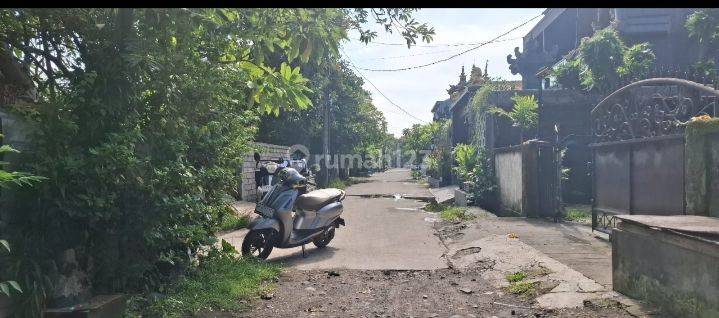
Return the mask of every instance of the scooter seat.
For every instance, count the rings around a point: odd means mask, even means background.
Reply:
[[[332,188],[323,189],[312,191],[308,193],[301,195],[297,198],[296,205],[299,208],[303,210],[313,211],[317,211],[328,204],[332,202],[341,200],[344,197],[345,193],[343,190]]]

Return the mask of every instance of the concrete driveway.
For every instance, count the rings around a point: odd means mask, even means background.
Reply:
[[[403,197],[423,200],[435,198],[426,187],[418,184],[411,178],[410,169],[391,169],[385,172],[376,174],[366,180],[370,182],[356,184],[346,189],[347,195],[354,196],[389,196],[400,195]]]
[[[346,221],[346,226],[338,229],[334,239],[326,249],[316,249],[313,244],[306,245],[306,257],[302,257],[301,248],[274,249],[268,260],[299,269],[327,269],[336,268],[359,269],[428,270],[448,267],[442,255],[446,250],[434,233],[431,221],[424,220],[431,215],[421,209],[425,202],[411,199],[381,197],[369,198],[363,196],[391,196],[396,194],[413,197],[432,197],[427,189],[411,180],[409,169],[393,169],[386,172],[376,174],[369,178],[369,182],[357,184],[347,188],[348,197],[344,200],[344,212],[342,216]],[[225,239],[239,249],[246,230],[241,230],[222,235],[220,238]]]

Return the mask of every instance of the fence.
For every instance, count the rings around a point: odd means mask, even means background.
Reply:
[[[686,214],[685,164],[686,160],[685,148],[684,123],[699,114],[716,115],[719,92],[707,86],[681,79],[658,78],[639,81],[626,86],[609,95],[597,105],[591,113],[593,134],[596,142],[590,145],[592,152],[593,213],[592,222],[593,230],[608,231],[614,226],[614,216],[618,214],[644,214],[669,215]]]
[[[557,215],[559,205],[557,191],[558,174],[555,148],[550,143],[533,140],[525,142],[520,145],[494,149],[494,160],[497,182],[499,190],[498,197],[502,211],[506,213],[532,217],[553,217]]]

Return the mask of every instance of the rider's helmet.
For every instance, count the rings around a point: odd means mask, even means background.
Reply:
[[[296,169],[292,168],[286,168],[279,172],[279,181],[286,186],[293,188],[298,188],[306,186],[306,178],[299,173]]]

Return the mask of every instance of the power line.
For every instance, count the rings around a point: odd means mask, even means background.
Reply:
[[[382,96],[391,104],[399,109],[407,115],[423,123],[428,123],[428,122],[417,117],[413,115],[400,106],[395,103],[388,97],[370,80],[360,71],[350,59],[348,54],[342,49],[341,50],[345,56],[352,67],[356,70],[359,75],[363,78]]]
[[[447,43],[425,44],[421,44],[413,45],[413,47],[448,47],[465,46],[469,46],[481,44],[483,42],[473,42],[471,43]],[[372,44],[390,46],[407,46],[407,43],[395,43],[381,42],[371,41],[366,44]],[[512,38],[494,41],[492,42],[502,42],[515,40],[524,38],[522,37],[515,37]]]
[[[496,41],[498,39],[520,28],[539,17],[543,15],[540,14],[526,21],[504,33],[496,37],[491,40],[484,42],[476,46],[445,58],[428,63],[424,64],[401,68],[393,69],[381,69],[359,68],[359,69],[367,71],[382,72],[388,72],[403,71],[421,68],[447,61],[464,54],[477,49],[483,46]]]
[[[428,52],[413,54],[402,55],[385,57],[365,58],[364,60],[384,60],[395,59],[411,57],[427,55],[433,55],[445,53],[450,52],[455,52],[457,51],[456,47],[455,49],[441,50],[440,51]],[[521,37],[517,37],[519,38],[514,38],[501,40],[493,42],[491,43],[495,43],[507,41],[519,39],[523,38]]]

